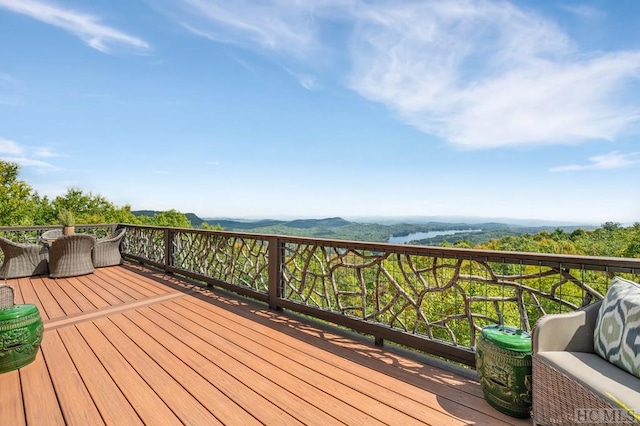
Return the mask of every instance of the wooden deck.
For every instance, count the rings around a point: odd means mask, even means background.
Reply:
[[[36,303],[45,323],[44,339],[36,361],[16,371],[0,374],[0,425],[100,425],[171,424],[208,425],[222,424],[329,425],[335,424],[440,425],[530,425],[532,421],[509,418],[485,404],[478,382],[392,350],[374,346],[369,342],[285,313],[272,311],[261,304],[204,288],[134,265],[98,269],[94,275],[55,280],[44,277],[6,280],[16,290],[16,303]]]

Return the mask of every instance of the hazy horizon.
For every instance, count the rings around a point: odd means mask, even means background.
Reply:
[[[575,222],[553,221],[534,219],[523,219],[499,217],[474,217],[468,216],[464,217],[448,216],[346,216],[324,216],[320,217],[312,216],[304,216],[306,217],[284,215],[264,217],[263,216],[247,217],[216,217],[200,216],[195,213],[200,219],[207,220],[226,220],[242,222],[255,222],[263,220],[280,220],[284,221],[301,220],[317,220],[333,218],[341,218],[350,222],[387,224],[404,222],[413,223],[441,222],[446,223],[466,223],[470,224],[483,223],[500,223],[527,226],[599,226],[603,223]],[[623,226],[631,226],[631,223],[627,224],[619,223]]]

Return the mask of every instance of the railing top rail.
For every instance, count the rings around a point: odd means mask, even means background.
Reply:
[[[8,226],[0,227],[0,232],[17,231],[34,231],[46,229],[57,228],[62,228],[62,225],[56,224],[51,224],[49,225],[43,225],[21,226]],[[79,224],[73,225],[77,228],[83,229],[86,228],[111,227],[118,225],[114,223],[105,223],[103,224]]]
[[[410,255],[418,255],[443,258],[462,259],[489,262],[502,262],[559,267],[575,267],[616,272],[623,272],[640,273],[640,259],[629,258],[558,254],[471,249],[433,246],[406,245],[385,243],[289,236],[273,234],[261,234],[199,229],[166,227],[130,224],[80,224],[75,227],[79,229],[112,226],[124,226],[137,228],[163,230],[169,229],[173,231],[203,234],[217,234],[229,237],[246,238],[265,240],[275,239],[284,243],[318,245],[343,249],[362,250]],[[0,232],[21,231],[36,231],[58,226],[60,225],[42,225],[38,226],[24,226],[0,227]]]
[[[420,255],[434,257],[472,260],[490,262],[503,262],[560,267],[584,267],[589,269],[631,272],[636,273],[640,272],[640,259],[629,258],[559,254],[490,250],[429,246],[407,245],[386,243],[289,236],[274,234],[262,234],[182,228],[167,228],[176,231],[195,233],[212,233],[231,237],[261,239],[265,240],[274,239],[284,243],[320,245],[343,249],[364,250],[376,252],[384,252],[399,253],[403,255]],[[123,224],[128,226],[162,230],[168,227]]]

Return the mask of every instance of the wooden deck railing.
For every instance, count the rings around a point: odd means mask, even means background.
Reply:
[[[123,255],[128,258],[266,302],[274,309],[288,309],[316,317],[373,336],[377,345],[387,340],[472,366],[475,361],[474,351],[477,333],[488,323],[505,323],[530,331],[543,314],[572,311],[602,298],[613,275],[621,275],[637,281],[640,271],[640,259],[575,256],[399,245],[201,230],[127,225],[117,225],[128,229],[122,244]],[[41,232],[34,228],[0,228],[0,233],[24,235]],[[78,232],[102,232],[116,225],[78,227]]]

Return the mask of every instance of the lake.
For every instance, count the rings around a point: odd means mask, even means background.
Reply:
[[[405,244],[410,241],[425,239],[434,237],[442,235],[452,235],[457,233],[466,232],[480,232],[480,229],[469,229],[465,230],[458,230],[440,231],[418,232],[409,234],[405,236],[399,236],[397,237],[393,236],[389,237],[388,243],[397,244]]]

